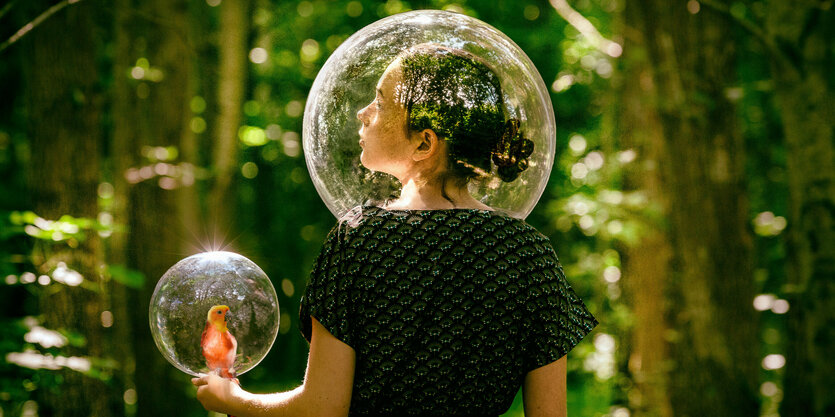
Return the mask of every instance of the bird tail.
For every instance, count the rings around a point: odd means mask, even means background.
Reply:
[[[236,374],[234,368],[220,368],[219,371],[219,375],[225,378],[228,378],[233,379],[237,381]]]

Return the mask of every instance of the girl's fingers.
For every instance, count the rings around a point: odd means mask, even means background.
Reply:
[[[204,375],[196,378],[192,378],[191,381],[193,385],[198,387],[203,385],[207,385],[208,383],[208,375]]]

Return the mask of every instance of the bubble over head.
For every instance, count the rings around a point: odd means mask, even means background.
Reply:
[[[441,11],[414,11],[388,17],[363,28],[343,43],[326,62],[316,79],[309,95],[304,116],[303,143],[307,165],[318,192],[334,215],[340,217],[356,206],[371,201],[383,201],[397,197],[400,185],[393,176],[366,169],[360,162],[361,149],[358,143],[361,124],[356,112],[374,100],[377,82],[390,64],[423,49],[430,49],[464,57],[475,65],[448,67],[457,70],[448,84],[440,78],[427,77],[420,70],[428,65],[444,69],[429,61],[413,60],[402,67],[406,77],[401,94],[412,104],[418,101],[418,107],[410,112],[410,128],[416,129],[430,128],[456,146],[450,148],[450,159],[478,174],[469,184],[469,191],[480,202],[518,218],[525,218],[535,206],[545,187],[553,164],[555,144],[554,115],[548,91],[540,75],[523,51],[501,32],[481,21],[464,15]],[[456,140],[456,136],[480,137],[481,133],[458,128],[464,123],[432,123],[437,120],[476,120],[470,126],[479,126],[496,138],[485,142]],[[484,148],[478,156],[472,148],[474,143]],[[455,149],[472,157],[459,157],[453,153]],[[443,108],[446,103],[453,104],[451,113]],[[482,77],[482,66],[490,70]]]
[[[156,345],[165,358],[177,368],[192,375],[214,371],[207,366],[207,359],[202,353],[201,338],[208,321],[207,316],[212,308],[224,307],[226,327],[238,343],[233,368],[239,376],[256,366],[266,355],[278,334],[279,318],[278,300],[274,287],[265,273],[252,261],[236,253],[218,251],[197,254],[183,259],[169,269],[159,281],[152,296],[149,309],[150,328]]]

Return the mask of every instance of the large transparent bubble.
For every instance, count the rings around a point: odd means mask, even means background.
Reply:
[[[266,356],[277,335],[279,324],[278,302],[275,290],[267,275],[252,261],[238,254],[220,251],[196,254],[180,261],[169,269],[159,281],[151,299],[149,310],[151,332],[158,348],[165,358],[177,368],[191,375],[210,372],[202,352],[201,337],[207,322],[207,314],[213,306],[227,306],[229,311],[226,315],[227,329],[237,341],[237,350],[234,362],[234,371],[239,375],[253,368]]]
[[[374,99],[376,84],[387,67],[399,53],[417,44],[434,43],[466,51],[486,61],[501,81],[507,117],[520,118],[522,133],[534,142],[534,151],[529,160],[529,167],[514,182],[501,182],[495,170],[483,180],[470,183],[470,194],[483,203],[517,218],[525,218],[537,203],[547,183],[554,160],[555,144],[555,126],[553,109],[548,91],[539,73],[524,52],[504,34],[482,21],[456,13],[424,10],[403,13],[379,20],[354,34],[341,45],[326,62],[313,84],[305,109],[303,132],[303,144],[308,169],[319,194],[333,214],[339,218],[353,207],[371,201],[382,201],[397,197],[400,183],[387,174],[369,171],[360,162],[361,149],[358,144],[360,123],[356,116],[358,111]]]

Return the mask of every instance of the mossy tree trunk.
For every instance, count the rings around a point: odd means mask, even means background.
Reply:
[[[124,175],[127,181],[116,190],[126,198],[122,216],[128,227],[127,241],[123,242],[125,260],[128,266],[143,273],[147,279],[142,289],[128,295],[135,361],[133,376],[137,396],[136,411],[138,416],[180,415],[185,402],[194,401],[187,375],[178,370],[166,361],[157,349],[150,333],[148,315],[150,298],[158,280],[166,270],[182,258],[197,251],[197,245],[186,225],[198,218],[194,204],[183,204],[185,190],[194,184],[194,166],[183,162],[181,151],[192,149],[194,137],[188,132],[191,115],[189,104],[192,88],[190,77],[193,54],[188,26],[189,4],[188,0],[121,0],[116,11],[122,33],[117,37],[120,47],[114,73],[117,99],[125,102],[114,103],[114,122],[123,124],[115,126],[114,141],[117,174]]]
[[[213,179],[208,198],[208,210],[210,220],[217,229],[225,232],[231,229],[235,216],[235,181],[237,174],[239,151],[238,130],[242,124],[243,116],[242,112],[246,90],[248,51],[250,32],[251,0],[238,0],[229,2],[223,2],[220,6],[220,31],[222,35],[218,37],[219,67],[216,102],[218,111],[215,120],[212,154]]]
[[[46,219],[57,220],[63,215],[96,219],[98,214],[97,188],[99,184],[101,125],[101,97],[99,93],[97,63],[98,46],[94,39],[95,25],[94,12],[99,2],[88,1],[57,13],[34,30],[19,45],[24,61],[31,146],[29,184],[35,212]],[[60,354],[93,359],[92,372],[86,374],[65,368],[55,371],[62,379],[56,393],[48,391],[49,387],[42,387],[38,396],[41,415],[64,416],[114,416],[107,399],[121,394],[104,381],[109,380],[108,370],[103,370],[95,361],[113,354],[106,349],[108,334],[101,321],[106,296],[102,275],[103,259],[101,239],[95,231],[88,230],[84,239],[55,243],[39,241],[32,257],[39,273],[50,276],[62,261],[67,267],[80,273],[85,281],[80,285],[71,287],[54,281],[40,290],[40,308],[45,328],[80,333],[86,342],[80,347],[64,346]],[[49,2],[37,1],[26,5],[30,10],[40,13],[50,7]]]
[[[672,328],[668,335],[672,368],[668,375],[668,392],[674,416],[722,415],[757,416],[759,407],[758,390],[759,352],[757,319],[751,303],[754,296],[752,245],[745,185],[743,140],[738,131],[734,106],[727,93],[735,81],[735,48],[732,23],[723,15],[704,8],[694,14],[681,2],[648,1],[633,5],[638,9],[633,23],[646,43],[657,91],[653,94],[665,143],[663,156],[659,161],[663,193],[668,196],[669,235],[672,245],[672,273],[668,278],[670,300],[667,318]]]
[[[667,388],[669,351],[665,337],[670,327],[666,320],[666,291],[670,272],[671,244],[660,214],[668,211],[669,201],[664,197],[659,167],[665,152],[664,136],[654,104],[658,93],[648,56],[648,45],[643,33],[631,26],[639,16],[639,6],[633,2],[627,2],[619,21],[624,37],[624,54],[620,59],[621,70],[614,81],[619,97],[616,108],[620,148],[636,152],[636,159],[624,167],[623,193],[640,193],[646,197],[648,208],[635,219],[642,225],[640,241],[623,249],[622,279],[626,297],[633,312],[634,322],[628,344],[628,368],[635,385],[629,396],[629,409],[635,417],[669,417],[673,416]]]

